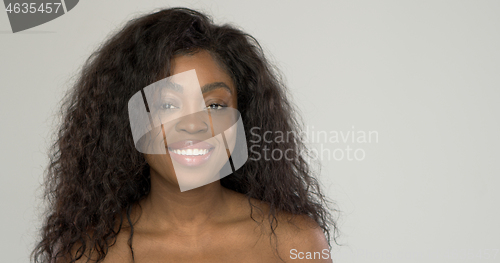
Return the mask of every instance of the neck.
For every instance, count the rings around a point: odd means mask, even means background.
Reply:
[[[216,181],[207,185],[181,193],[178,186],[174,185],[163,178],[153,170],[151,170],[151,190],[147,197],[141,201],[142,212],[140,217],[148,226],[152,227],[156,230],[163,230],[174,229],[195,232],[204,229],[223,215],[227,213],[228,207],[226,200],[227,190],[220,185],[220,181]]]

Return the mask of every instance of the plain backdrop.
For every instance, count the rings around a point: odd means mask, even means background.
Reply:
[[[73,82],[84,61],[98,45],[130,19],[163,7],[184,6],[207,12],[217,23],[230,23],[238,26],[259,40],[271,62],[281,70],[311,134],[328,134],[327,142],[311,141],[310,146],[324,154],[320,179],[329,198],[335,201],[342,213],[339,223],[343,247],[333,246],[334,262],[500,262],[499,154],[500,138],[500,2],[495,0],[371,1],[262,1],[137,1],[112,0],[106,1],[82,1],[71,11],[57,19],[26,31],[12,34],[6,12],[0,10],[0,59],[1,163],[0,192],[1,262],[27,262],[41,224],[41,183],[60,99]],[[338,142],[330,140],[335,133],[344,135],[376,131],[379,139],[364,143],[350,140]],[[347,148],[358,149],[358,160],[340,158]]]

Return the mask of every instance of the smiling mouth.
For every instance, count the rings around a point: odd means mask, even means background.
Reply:
[[[205,141],[195,140],[182,140],[168,145],[168,150],[172,159],[173,160],[182,165],[191,167],[195,166],[199,166],[207,162],[210,158],[216,147],[211,144]]]
[[[179,155],[188,156],[199,156],[204,155],[208,153],[214,149],[215,148],[207,149],[173,149],[170,147],[168,147],[170,152],[172,152]]]

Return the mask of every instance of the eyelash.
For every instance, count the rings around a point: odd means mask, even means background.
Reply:
[[[226,107],[228,106],[222,104],[216,103],[212,103],[206,107],[209,108],[211,110],[221,110],[225,108]],[[212,106],[217,106],[217,108],[212,108]]]

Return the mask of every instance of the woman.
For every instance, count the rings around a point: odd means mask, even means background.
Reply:
[[[172,8],[134,19],[110,39],[87,61],[77,82],[63,105],[64,114],[57,141],[52,146],[51,162],[47,169],[46,194],[51,206],[41,233],[41,239],[32,254],[33,262],[168,262],[286,262],[306,258],[307,252],[318,261],[332,262],[327,255],[331,233],[336,242],[337,228],[318,183],[310,171],[300,131],[300,124],[293,113],[293,107],[286,97],[286,90],[266,60],[258,43],[254,38],[229,25],[215,26],[205,14],[183,8]],[[217,158],[235,159],[238,134],[230,132],[221,140],[225,130],[244,132],[244,141],[251,154],[240,164],[231,163],[232,174],[227,176],[221,172],[223,162],[213,157],[206,163],[217,162],[214,174],[221,177],[200,182],[197,177],[184,176],[192,167],[190,162],[199,162],[193,151],[183,150],[211,139],[217,146],[197,150],[197,155],[203,156],[212,150]],[[144,98],[146,116],[158,117],[157,113],[176,117],[148,127],[150,143],[164,142],[163,153],[151,151],[136,136],[134,116],[139,110],[133,107],[135,98]],[[187,90],[160,89],[168,92],[146,94],[153,83],[174,83],[183,75],[195,87]],[[232,122],[214,131],[217,113],[234,111]],[[188,114],[183,109],[195,109],[198,102],[189,94],[197,88],[202,87],[198,93],[204,105]],[[264,149],[282,153],[281,158],[263,158]],[[273,139],[268,135],[286,134],[286,138]],[[243,124],[233,129],[237,119]]]

